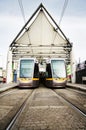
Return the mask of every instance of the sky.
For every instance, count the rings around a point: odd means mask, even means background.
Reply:
[[[86,24],[86,0],[69,0],[63,17],[61,22],[60,27],[63,32],[73,45],[74,58],[77,64],[80,60],[80,62],[84,62],[82,61],[86,60]],[[24,25],[25,24],[23,19],[19,5],[18,0],[0,0],[0,60],[0,66],[1,66],[6,69],[7,55],[9,49],[9,46],[12,42],[21,29]],[[22,0],[25,16],[26,21],[27,21],[41,3],[43,4],[48,11],[52,16],[58,25],[60,18],[64,3],[65,0]]]

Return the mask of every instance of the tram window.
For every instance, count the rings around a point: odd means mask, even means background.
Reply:
[[[63,60],[52,60],[51,63],[52,70],[52,74],[54,78],[61,78],[59,77],[63,78],[66,77],[65,63]]]
[[[34,61],[32,60],[21,60],[20,65],[20,77],[23,78],[29,78],[27,77],[32,78],[33,77],[33,73],[34,65]]]

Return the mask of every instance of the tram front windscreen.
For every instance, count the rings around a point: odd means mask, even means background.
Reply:
[[[32,78],[33,77],[34,67],[34,60],[30,59],[32,60],[25,59],[22,59],[20,62],[20,77],[23,78]]]
[[[52,72],[52,77],[55,78],[65,78],[66,77],[66,73],[65,62],[64,60],[51,60],[51,64]]]

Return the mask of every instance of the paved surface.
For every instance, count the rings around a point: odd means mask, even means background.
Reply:
[[[86,85],[84,84],[77,84],[71,83],[67,83],[67,86],[71,88],[77,89],[83,91],[85,91],[86,93]]]
[[[33,90],[29,89],[31,90],[26,89],[28,90],[24,89],[25,90],[14,88],[16,89],[13,89],[10,91],[11,92],[1,97],[0,98],[0,130],[8,130],[6,129],[8,125],[13,118],[14,116],[20,108],[21,106],[28,96],[29,95],[30,95]]]
[[[55,89],[55,90],[59,95],[63,97],[68,101],[72,103],[72,104],[78,108],[84,113],[86,114],[86,92],[80,91],[74,89],[68,88],[64,89]]]
[[[5,83],[1,83],[0,86],[0,92],[2,92],[15,87],[18,86],[18,83],[7,83],[9,84]]]
[[[55,93],[51,90],[47,88],[38,88],[33,94],[31,98],[27,103],[25,108],[21,114],[20,115],[18,119],[19,120],[16,120],[15,124],[11,130],[85,130],[86,126],[86,118],[82,116],[82,115],[72,108],[63,100]]]
[[[86,130],[86,117],[85,117],[76,110],[75,110],[70,106],[60,97],[51,89],[43,87],[41,84],[39,88],[33,89],[34,91],[28,99],[26,103],[14,125],[11,129],[12,130]],[[8,95],[4,96],[1,98],[0,99],[0,130],[5,130],[7,127],[14,114],[15,113],[16,113],[21,105],[23,100],[27,97],[27,94],[30,94],[31,90],[32,89],[19,89],[16,91],[14,91]],[[66,89],[62,89],[63,92]],[[73,98],[74,96],[71,92],[71,96],[73,95]],[[59,90],[57,89],[56,89],[57,91]],[[69,94],[70,96],[70,93]]]

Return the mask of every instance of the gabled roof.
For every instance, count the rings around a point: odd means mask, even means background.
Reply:
[[[68,59],[69,57],[70,48],[72,47],[70,43],[65,35],[59,27],[52,17],[45,8],[42,4],[40,4],[36,11],[33,14],[24,26],[20,31],[13,41],[10,46],[12,50],[13,58],[14,59],[18,59],[22,57],[35,57],[40,58],[40,57],[44,58],[51,57],[59,57]]]

